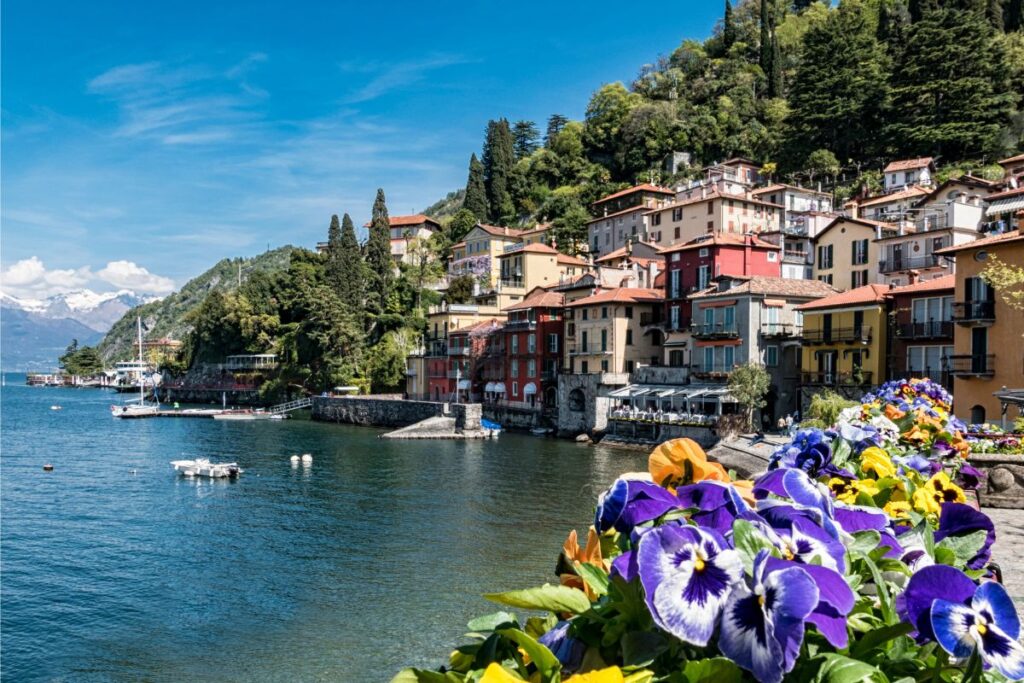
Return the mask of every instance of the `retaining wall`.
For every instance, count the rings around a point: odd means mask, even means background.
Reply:
[[[312,407],[312,419],[316,420],[368,426],[393,427],[403,427],[431,417],[439,417],[445,415],[446,404],[437,402],[396,400],[388,398],[364,397],[314,397]]]
[[[503,429],[520,429],[525,430],[548,425],[542,425],[543,421],[539,410],[532,410],[499,405],[485,404],[483,410],[485,418],[501,425]]]

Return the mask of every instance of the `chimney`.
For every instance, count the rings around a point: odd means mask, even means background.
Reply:
[[[701,185],[701,199],[706,199],[707,193],[707,189],[705,185]]]
[[[919,271],[915,270],[910,270],[908,273],[909,284],[912,285],[918,284],[920,280],[920,275]]]

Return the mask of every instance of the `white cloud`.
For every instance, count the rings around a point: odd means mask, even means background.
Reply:
[[[169,278],[151,273],[146,269],[130,261],[124,260],[110,261],[105,267],[95,274],[98,278],[120,289],[129,289],[138,293],[157,294],[167,294],[175,290],[174,282]]]
[[[34,256],[15,263],[0,273],[0,285],[6,293],[22,298],[43,298],[83,287],[91,278],[90,268],[47,270],[41,260]]]
[[[379,70],[375,69],[378,74],[348,99],[351,104],[373,100],[397,89],[409,86],[423,80],[429,72],[451,66],[463,64],[469,62],[465,58],[454,55],[434,55],[418,60],[391,64]],[[360,66],[350,65],[342,65],[343,70],[359,70]]]

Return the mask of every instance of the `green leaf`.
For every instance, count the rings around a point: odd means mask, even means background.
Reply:
[[[750,521],[738,519],[733,522],[733,537],[734,547],[738,551],[747,573],[752,573],[754,560],[760,550],[765,549],[772,551],[774,547],[769,540],[762,535]]]
[[[813,680],[816,683],[888,683],[888,679],[883,672],[867,663],[834,653],[821,654],[822,664]]]
[[[848,549],[850,553],[861,553],[867,555],[873,550],[877,548],[880,541],[880,532],[872,530],[866,530],[853,533],[854,540]]]
[[[952,566],[956,566],[956,555],[954,551],[947,547],[941,547],[937,546],[934,550],[934,557],[936,564],[940,564]]]
[[[560,670],[561,665],[553,653],[545,646],[522,631],[517,629],[502,629],[496,632],[519,645],[528,655],[540,674],[542,682],[547,683],[553,681]]]
[[[647,666],[668,648],[668,641],[661,633],[654,631],[632,631],[624,635],[621,640],[623,662],[624,666],[640,667]]]
[[[609,579],[609,575],[600,568],[590,563],[582,562],[576,562],[574,566],[577,573],[597,595],[606,595],[608,591]]]
[[[743,672],[735,663],[724,657],[712,658],[687,662],[683,670],[687,683],[740,683],[743,679]]]
[[[518,608],[580,614],[590,609],[591,604],[585,593],[577,589],[559,585],[546,584],[535,588],[497,593],[484,594],[484,598],[496,603]]]
[[[493,631],[499,626],[506,625],[518,626],[517,618],[512,614],[504,611],[501,611],[478,617],[468,622],[467,627],[470,631],[476,632],[485,631]]]
[[[864,659],[864,656],[873,649],[881,646],[888,642],[911,632],[914,628],[912,624],[905,622],[901,622],[896,624],[876,629],[869,632],[851,648],[850,652],[853,657],[857,659]]]
[[[984,545],[987,533],[985,530],[980,530],[960,536],[950,536],[945,538],[938,544],[937,549],[948,549],[952,551],[955,557],[958,566],[963,566],[970,560],[975,557]]]
[[[837,439],[834,443],[834,448],[832,457],[833,465],[839,468],[844,467],[851,453],[851,447],[849,443],[843,439]]]
[[[402,670],[395,676],[391,679],[391,683],[460,683],[465,680],[463,675],[452,672],[443,673],[432,671],[410,668]]]

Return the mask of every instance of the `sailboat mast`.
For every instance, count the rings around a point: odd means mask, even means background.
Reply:
[[[139,354],[139,375],[140,397],[140,405],[144,404],[144,372],[142,364],[143,362],[142,339],[141,320],[141,316],[137,316],[137,330]]]

